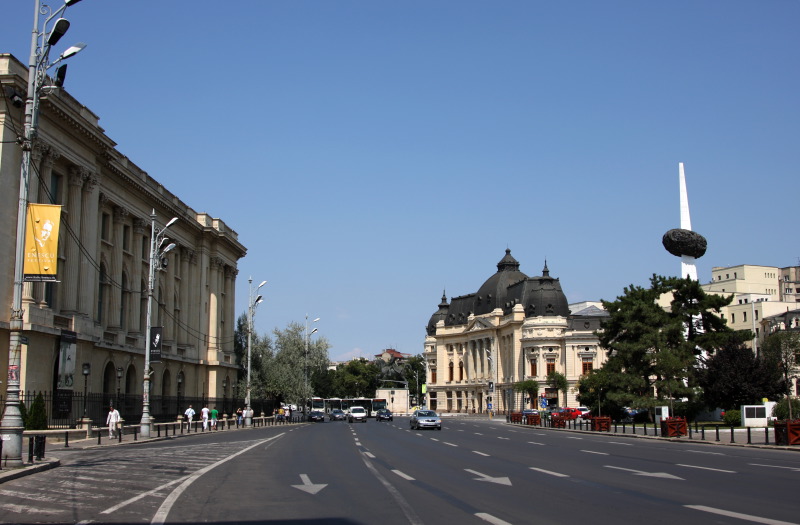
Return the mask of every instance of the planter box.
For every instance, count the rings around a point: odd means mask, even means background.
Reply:
[[[510,422],[513,423],[521,423],[522,421],[522,413],[520,412],[514,412],[510,414]]]
[[[537,425],[537,426],[541,424],[541,416],[538,414],[529,414],[526,416],[527,422],[526,420],[527,425]]]
[[[611,424],[611,417],[590,417],[591,425],[591,430],[593,431],[610,432]]]
[[[670,418],[663,418],[661,421],[661,435],[664,437],[678,437],[687,435],[687,424],[685,418],[681,417],[674,417]]]
[[[555,415],[551,418],[552,427],[555,428],[566,428],[567,420],[567,418],[561,416]]]
[[[792,445],[800,445],[800,419],[789,421],[775,421],[774,424],[775,439],[776,445],[781,445],[785,446]]]

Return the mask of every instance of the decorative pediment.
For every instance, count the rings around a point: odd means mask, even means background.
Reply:
[[[465,331],[468,332],[473,332],[480,331],[488,329],[494,329],[493,324],[489,321],[483,318],[472,318],[468,324]]]

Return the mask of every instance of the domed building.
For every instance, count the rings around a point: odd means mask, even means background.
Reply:
[[[580,377],[603,364],[606,356],[594,334],[608,315],[597,301],[569,305],[558,278],[551,277],[546,262],[540,276],[530,277],[521,271],[519,263],[507,248],[505,255],[497,264],[497,271],[486,280],[476,293],[455,297],[448,304],[446,293],[428,323],[424,354],[427,367],[427,405],[440,412],[485,413],[489,411],[504,413],[534,406],[520,394],[513,391],[513,384],[530,378],[540,383],[540,394],[547,398],[550,405],[563,405],[564,395],[546,385],[546,376],[553,371],[561,372],[568,380],[567,406],[576,406],[577,383]]]

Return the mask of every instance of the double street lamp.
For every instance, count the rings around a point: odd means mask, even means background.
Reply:
[[[251,351],[252,343],[253,321],[255,313],[255,309],[263,300],[263,295],[258,295],[258,290],[266,284],[266,280],[262,281],[257,287],[254,294],[252,286],[252,277],[248,278],[249,286],[248,319],[248,325],[247,330],[248,334],[247,347],[247,368],[246,391],[245,406],[246,406],[244,422],[245,426],[250,426],[252,422],[251,407]]]
[[[177,246],[174,242],[164,246],[169,239],[165,234],[167,229],[179,219],[175,216],[161,229],[157,231],[155,223],[156,217],[155,210],[151,211],[151,232],[150,243],[148,288],[145,339],[146,337],[145,359],[143,383],[143,409],[140,424],[140,434],[144,439],[151,436],[150,406],[149,400],[151,371],[150,364],[150,353],[154,341],[151,332],[152,303],[155,284],[155,272],[166,268],[167,262],[164,256]]]
[[[306,399],[305,405],[308,407],[305,411],[306,414],[310,413],[311,408],[310,401],[311,396],[308,387],[308,362],[309,342],[310,336],[317,332],[318,328],[314,328],[309,334],[309,325],[308,314],[305,315],[305,329],[304,372],[304,396]],[[318,322],[321,318],[316,318],[311,321],[313,323]]]
[[[49,57],[52,46],[56,44],[69,28],[69,21],[60,17],[67,8],[81,0],[67,0],[54,12],[49,6],[36,0],[28,72],[28,81],[25,108],[24,136],[20,137],[23,152],[20,174],[12,310],[9,324],[10,330],[8,369],[8,379],[5,405],[0,426],[3,443],[1,459],[5,467],[23,467],[22,452],[22,434],[24,426],[19,409],[20,399],[21,353],[23,322],[22,298],[27,207],[33,142],[37,135],[40,95],[63,85],[66,72],[66,64],[58,66],[54,80],[47,77],[47,70],[82,50],[86,44],[80,43],[69,48],[51,63]],[[21,101],[21,97],[10,88],[12,100],[16,99]],[[48,16],[40,27],[40,15]]]

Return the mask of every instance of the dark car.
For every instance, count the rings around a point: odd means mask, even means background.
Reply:
[[[376,413],[376,421],[381,421],[385,420],[388,421],[393,421],[393,416],[392,412],[387,409],[379,409]]]
[[[340,409],[334,409],[330,411],[329,417],[330,421],[345,421],[347,416],[346,416],[345,412]]]
[[[323,412],[316,410],[318,411],[313,411],[308,414],[308,418],[307,418],[309,422],[324,422],[325,420],[325,415]]]

